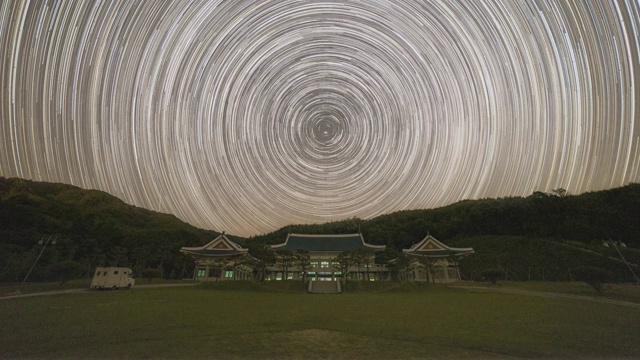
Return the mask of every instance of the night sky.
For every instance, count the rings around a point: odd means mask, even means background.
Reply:
[[[464,199],[529,195],[562,187],[574,194],[640,182],[640,0],[602,0],[262,1],[36,1],[0,0],[0,176],[70,184],[103,190],[135,205],[172,214],[196,226],[246,236],[268,232],[288,224],[324,222],[353,217],[368,218],[398,210],[440,207]]]

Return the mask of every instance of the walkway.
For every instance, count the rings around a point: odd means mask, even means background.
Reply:
[[[84,292],[97,291],[92,289],[86,288],[78,288],[76,289],[72,289],[53,291],[31,293],[10,295],[4,296],[0,296],[0,300],[10,299],[31,297],[40,296],[46,296],[63,294],[74,293],[80,293]],[[185,284],[158,284],[138,285],[134,285],[131,290],[141,289],[158,288],[170,287],[189,286],[194,286],[199,283],[187,283]]]
[[[475,291],[481,291],[496,292],[508,294],[531,296],[560,299],[573,299],[593,301],[604,303],[630,307],[640,308],[640,303],[636,303],[624,301],[596,297],[577,295],[557,293],[536,291],[505,288],[498,288],[479,286],[463,286],[449,285],[453,288]]]

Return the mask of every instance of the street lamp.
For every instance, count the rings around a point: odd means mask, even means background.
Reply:
[[[57,241],[57,237],[48,236],[46,241],[37,258],[27,274],[21,284],[21,286],[23,286],[29,276],[40,258],[42,255],[45,249],[49,244],[51,241],[51,245],[55,245]],[[39,240],[38,245],[42,245],[43,243],[43,239]]]
[[[611,239],[607,239],[609,240],[602,240],[603,244],[603,246],[608,248],[610,244],[611,245],[615,248],[621,258],[627,266],[632,274],[637,284],[640,285],[640,280],[633,270],[632,268],[620,251],[618,246],[625,248],[626,248],[626,244],[620,241],[616,242]]]

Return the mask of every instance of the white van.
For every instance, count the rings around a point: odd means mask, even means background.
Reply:
[[[126,267],[98,267],[96,271],[90,286],[93,289],[110,289],[115,290],[121,288],[130,289],[135,284],[135,280],[133,277],[131,269]]]

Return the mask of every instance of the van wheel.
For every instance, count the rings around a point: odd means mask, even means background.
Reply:
[[[112,286],[112,288],[111,289],[115,291],[117,288],[116,286]]]
[[[126,288],[128,291],[131,287],[131,284],[129,283]]]

